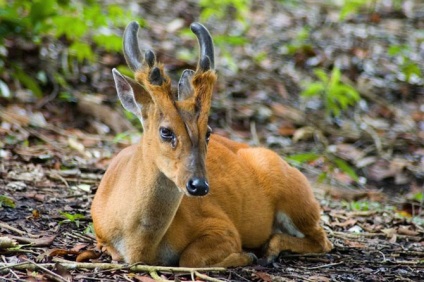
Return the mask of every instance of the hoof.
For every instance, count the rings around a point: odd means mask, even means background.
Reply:
[[[276,257],[272,256],[267,256],[269,257],[264,257],[258,260],[258,264],[264,267],[266,267],[271,266],[274,261],[275,261]]]
[[[252,264],[256,264],[258,263],[258,259],[256,255],[254,253],[248,252],[250,253],[246,253],[251,257],[252,263]]]

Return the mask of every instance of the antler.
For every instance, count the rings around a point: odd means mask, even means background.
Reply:
[[[123,42],[124,56],[128,65],[134,73],[143,69],[143,64],[141,61],[141,57],[142,57],[138,42],[137,34],[139,29],[139,24],[136,22],[131,22],[126,28],[124,32],[123,38]],[[160,71],[158,67],[156,67],[156,56],[152,50],[148,49],[145,53],[144,57],[144,61],[150,69],[149,76],[149,80],[151,84],[157,85],[161,85],[164,80]]]
[[[197,22],[193,22],[190,27],[192,31],[197,37],[200,49],[200,55],[196,72],[201,73],[205,72],[209,70],[213,70],[215,66],[214,53],[214,47],[211,35],[206,28],[201,24]],[[195,72],[187,69],[183,71],[183,72],[179,81],[178,88],[178,100],[183,100],[193,95],[193,91],[192,86],[190,82]]]
[[[193,22],[190,27],[192,31],[196,36],[198,40],[200,48],[200,57],[198,65],[198,71],[206,71],[214,68],[214,48],[212,38],[207,29],[201,24],[197,22]]]

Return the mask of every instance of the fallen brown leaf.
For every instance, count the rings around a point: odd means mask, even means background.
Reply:
[[[272,277],[267,273],[263,272],[255,272],[253,275],[265,282],[270,282],[272,281]]]
[[[357,221],[356,219],[349,219],[341,223],[333,223],[331,224],[332,226],[345,227],[349,226],[354,225],[358,222]]]
[[[84,262],[88,261],[92,259],[96,259],[100,257],[101,253],[94,250],[87,250],[82,252],[77,256],[76,261],[77,262]]]
[[[150,277],[146,276],[137,275],[134,277],[137,281],[144,282],[155,282],[156,280]]]
[[[398,230],[397,231],[398,234],[403,235],[411,236],[415,236],[419,235],[419,232],[414,230],[411,230],[411,226],[399,226]]]

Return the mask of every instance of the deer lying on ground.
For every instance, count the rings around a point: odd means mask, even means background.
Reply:
[[[206,28],[198,23],[193,23],[190,28],[198,38],[200,49],[200,57],[196,71],[186,70],[181,75],[176,96],[171,92],[171,80],[165,73],[162,65],[157,63],[153,51],[147,50],[142,61],[137,36],[139,25],[133,21],[126,28],[123,41],[124,53],[128,65],[135,73],[135,80],[121,74],[114,68],[113,74],[119,98],[125,108],[141,120],[144,131],[140,143],[124,149],[113,159],[102,180],[93,201],[91,211],[99,248],[108,252],[114,260],[123,260],[128,263],[140,262],[155,265],[176,265],[190,267],[217,266],[230,267],[250,265],[255,262],[256,256],[243,249],[264,250],[264,261],[271,262],[282,250],[300,253],[330,252],[332,246],[320,224],[320,208],[305,177],[296,169],[290,166],[275,153],[265,148],[254,148],[211,133],[208,123],[208,115],[211,105],[211,98],[216,78],[214,67],[214,49],[212,39]]]

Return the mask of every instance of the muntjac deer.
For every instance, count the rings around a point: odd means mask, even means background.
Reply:
[[[264,262],[271,262],[282,250],[300,253],[330,252],[332,246],[320,224],[320,208],[305,177],[296,169],[290,166],[275,153],[265,148],[253,148],[211,133],[208,123],[208,115],[211,105],[211,98],[216,78],[214,67],[214,49],[212,39],[206,28],[198,23],[193,23],[190,28],[198,38],[200,49],[200,57],[196,71],[186,70],[181,75],[176,96],[172,93],[170,79],[165,73],[162,65],[156,62],[154,51],[147,50],[142,58],[137,39],[138,23],[132,22],[127,26],[123,38],[124,55],[129,66],[135,73],[135,80],[125,76],[114,69],[113,74],[119,98],[125,108],[141,120],[144,130],[140,143],[122,150],[112,161],[101,182],[92,204],[91,211],[99,248],[108,252],[114,260],[123,260],[128,263],[140,262],[155,265],[175,265],[191,267],[216,266],[231,267],[248,265],[255,262],[256,256],[243,249],[264,250]]]

